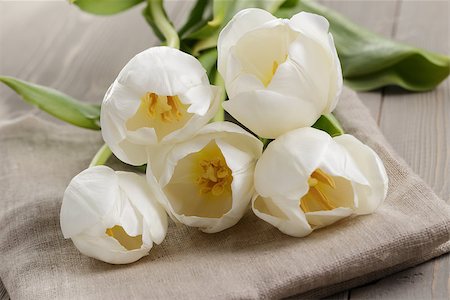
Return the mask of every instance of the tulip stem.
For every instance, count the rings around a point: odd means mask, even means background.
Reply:
[[[112,153],[109,147],[105,144],[97,151],[89,166],[90,167],[101,165],[104,165],[111,155]]]
[[[225,115],[224,110],[222,104],[226,98],[226,94],[224,86],[224,82],[220,74],[216,71],[215,73],[214,80],[214,85],[215,85],[221,89],[220,93],[219,107],[215,116],[212,121],[215,122],[220,122],[225,120]]]
[[[152,16],[154,22],[156,26],[160,31],[165,38],[166,38],[166,42],[168,46],[178,49],[180,48],[180,42],[178,34],[176,30],[169,20],[163,6],[163,0],[147,0]]]
[[[270,13],[274,14],[280,7],[285,1],[286,0],[277,0],[271,3],[273,4],[267,9]]]

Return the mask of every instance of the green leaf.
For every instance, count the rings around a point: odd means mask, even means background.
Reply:
[[[81,102],[71,97],[56,90],[43,86],[26,82],[12,77],[1,76],[0,81],[9,87],[22,97],[25,102],[35,106],[55,117],[66,122],[80,127],[97,130],[100,129],[99,123],[100,117],[100,106]]]
[[[359,91],[371,90],[389,85],[396,85],[411,91],[424,91],[432,89],[445,79],[450,74],[450,57],[399,43],[379,36],[357,25],[335,12],[315,2],[302,0],[294,6],[283,7],[275,13],[278,17],[289,18],[300,11],[305,11],[323,15],[330,23],[330,30],[333,35],[342,66],[345,83],[352,88]]]
[[[222,29],[232,18],[237,12],[243,9],[252,7],[261,8],[270,11],[280,6],[284,0],[269,1],[265,0],[213,0],[213,12],[212,19],[203,26],[183,37],[183,42],[192,49],[194,55],[198,55],[203,50],[213,48],[217,45],[217,39],[219,34]]]
[[[204,15],[207,10],[212,2],[210,1],[201,0],[197,0],[189,15],[187,20],[183,26],[182,26],[178,32],[179,36],[183,37],[188,33],[198,29],[199,28],[207,23],[208,19],[204,19]],[[209,15],[208,18],[210,17]]]
[[[128,9],[144,1],[145,0],[71,0],[70,2],[78,6],[82,10],[89,13],[93,14],[102,15],[110,15],[118,13]]]
[[[343,129],[336,118],[331,114],[325,114],[327,115],[322,115],[312,126],[312,127],[326,132],[331,136],[333,137],[338,136],[344,134],[344,130]]]

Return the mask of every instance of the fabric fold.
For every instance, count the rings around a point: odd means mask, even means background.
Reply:
[[[91,299],[104,298],[119,299],[127,297],[161,299],[181,297],[185,299],[216,299],[221,298],[258,299],[292,297],[321,297],[374,280],[448,252],[450,248],[450,209],[409,167],[388,144],[368,111],[354,93],[346,88],[335,113],[346,131],[373,148],[384,162],[390,181],[388,196],[385,202],[374,214],[346,219],[332,226],[317,231],[305,238],[288,237],[255,216],[249,211],[236,226],[217,234],[205,234],[196,229],[170,224],[166,240],[160,245],[154,247],[148,256],[135,263],[124,266],[114,266],[81,255],[70,240],[63,240],[59,224],[59,212],[63,193],[71,178],[88,166],[90,160],[102,143],[100,133],[51,123],[29,116],[0,126],[0,278],[12,299],[81,298]],[[111,166],[118,170],[124,166],[112,159]]]

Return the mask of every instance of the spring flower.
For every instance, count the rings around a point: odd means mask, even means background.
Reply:
[[[300,12],[289,19],[277,19],[265,10],[251,8],[240,11],[223,29],[218,40],[218,70],[224,79],[229,101],[224,102],[223,106],[235,119],[263,138],[274,138],[293,129],[311,126],[323,114],[330,113],[336,106],[342,87],[342,73],[332,36],[328,31],[329,25],[327,20],[321,16],[304,12]]]
[[[165,194],[158,198],[164,199],[163,204],[173,219],[189,226],[198,227],[203,231],[209,233],[217,232],[230,227],[237,223],[244,214],[254,193],[253,176],[255,164],[262,152],[262,143],[256,138],[238,126],[228,122],[219,122],[209,124],[202,128],[195,137],[187,141],[171,146],[166,149],[158,148],[159,153],[149,151],[149,158],[152,168],[147,168],[147,178],[152,186],[158,181]],[[152,156],[157,158],[152,162]]]
[[[198,60],[182,51],[168,47],[153,47],[138,54],[125,66],[107,92],[103,101],[101,111],[101,120],[102,134],[105,141],[117,157],[128,164],[141,165],[147,163],[146,146],[172,142],[187,138],[195,133],[213,117],[217,109],[220,96],[219,89],[210,85],[206,72]]]
[[[298,237],[306,236],[314,230],[331,224],[352,214],[360,215],[372,213],[383,201],[387,195],[388,179],[383,163],[375,152],[351,135],[345,134],[332,139],[327,133],[311,128],[301,128],[282,135],[270,144],[258,162],[255,171],[255,187],[257,194],[253,199],[252,206],[253,210],[258,217],[273,225],[286,234]]]
[[[147,254],[152,247],[153,243],[160,244],[166,236],[168,223],[167,216],[164,210],[150,190],[144,177],[133,173],[125,172],[115,172],[107,166],[96,166],[83,171],[72,179],[64,194],[60,218],[61,228],[65,238],[71,238],[73,242],[80,252],[88,256],[113,264],[122,264],[134,262]]]

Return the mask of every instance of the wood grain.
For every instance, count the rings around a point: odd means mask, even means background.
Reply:
[[[384,37],[392,37],[395,19],[396,21],[397,5],[398,5],[396,1],[386,1],[380,4],[380,1],[355,1],[353,0],[347,1],[324,0],[320,2],[329,7],[344,15],[357,24],[359,24]],[[380,115],[381,101],[383,96],[382,91],[378,90],[377,91],[367,92],[359,92],[358,95],[369,109],[375,120],[379,120]]]
[[[140,14],[141,6],[111,17],[99,17],[86,14],[64,2],[24,2],[0,1],[0,74],[14,76],[61,90],[79,99],[99,103],[109,85],[126,62],[137,53],[159,43]],[[415,94],[406,93],[390,88],[368,93],[359,93],[395,150],[400,153],[411,166],[434,190],[445,201],[450,202],[450,81],[448,80],[432,92]],[[389,37],[431,50],[449,54],[449,1],[339,1],[327,0],[322,2],[347,16],[356,22],[384,36]],[[393,299],[449,299],[450,256],[446,255],[416,267],[385,278],[374,283],[335,295],[328,299],[376,298]],[[14,118],[24,113],[32,113],[53,121],[51,117],[21,102],[17,96],[4,86],[0,86],[0,123]],[[178,25],[185,16],[191,3],[168,1],[169,13]],[[0,282],[0,300],[8,299]]]
[[[382,105],[379,124],[386,137],[396,151],[405,159],[415,172],[423,178],[443,200],[449,202],[450,192],[449,178],[450,156],[450,82],[448,79],[434,90],[429,92],[410,94],[392,88],[386,89]],[[381,280],[367,287],[352,290],[349,298],[368,299],[376,298],[395,299],[403,298],[410,299],[450,299],[448,286],[450,269],[450,258],[448,254],[431,261]],[[449,41],[449,1],[402,1],[394,34],[395,39],[430,50],[448,54],[450,50]]]

